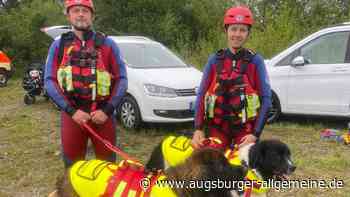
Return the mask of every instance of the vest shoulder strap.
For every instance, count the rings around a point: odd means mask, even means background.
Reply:
[[[60,63],[61,63],[63,56],[64,50],[66,43],[71,42],[74,40],[74,34],[71,30],[70,32],[63,33],[61,36],[60,42],[59,44],[58,61]]]
[[[240,68],[240,72],[241,74],[245,74],[249,63],[251,62],[253,58],[256,55],[255,51],[251,50],[252,49],[243,48],[241,52],[242,54],[241,59],[242,57],[242,62]]]
[[[225,59],[225,53],[224,49],[221,49],[217,51],[215,55],[216,57],[217,62],[216,73],[218,75],[222,72],[224,59]]]
[[[98,48],[102,46],[103,45],[106,38],[106,35],[104,33],[100,32],[96,32],[94,40],[95,44],[95,47]]]

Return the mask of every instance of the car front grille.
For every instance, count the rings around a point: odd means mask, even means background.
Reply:
[[[184,119],[193,118],[194,116],[194,111],[190,110],[154,110],[154,114],[161,117],[167,118],[180,119]]]
[[[196,92],[194,88],[192,89],[179,89],[175,90],[175,91],[178,97],[179,96],[184,96],[182,97],[189,96],[195,96],[196,94]]]

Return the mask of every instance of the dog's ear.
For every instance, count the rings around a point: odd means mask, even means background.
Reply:
[[[164,163],[164,158],[162,152],[162,147],[160,142],[153,150],[150,157],[149,161],[147,162],[145,166],[147,171],[155,171],[160,169],[164,169],[165,168]]]
[[[249,152],[249,162],[248,166],[253,169],[255,169],[259,166],[261,166],[264,162],[265,154],[266,156],[265,150],[262,146],[262,144],[260,143],[256,143],[256,144],[252,146]]]

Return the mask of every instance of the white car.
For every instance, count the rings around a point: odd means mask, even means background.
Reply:
[[[123,125],[127,128],[137,128],[141,122],[180,122],[193,121],[194,113],[194,107],[196,96],[196,90],[199,86],[202,75],[200,71],[193,67],[188,65],[162,44],[145,37],[137,36],[110,36],[117,44],[120,49],[122,57],[127,67],[128,85],[127,94],[122,100],[117,110],[117,115]],[[58,35],[55,33],[50,33],[53,27],[61,31],[63,26],[56,26],[42,29],[50,35]]]
[[[320,115],[333,116],[350,117],[350,44],[349,40],[350,32],[350,24],[342,24],[336,26],[323,29],[305,38],[283,51],[266,62],[272,88],[272,109],[269,116],[268,121],[271,122],[277,119],[281,113],[290,114],[297,114]]]

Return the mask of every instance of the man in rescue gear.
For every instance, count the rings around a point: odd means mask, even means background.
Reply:
[[[92,127],[99,132],[99,135],[115,145],[116,138],[115,123],[113,113],[127,89],[127,77],[125,65],[121,59],[119,49],[116,44],[109,38],[100,33],[93,31],[92,27],[95,11],[92,0],[66,0],[64,4],[66,17],[72,26],[72,31],[62,35],[60,39],[54,41],[49,50],[47,60],[44,80],[46,89],[48,94],[61,110],[61,140],[64,164],[68,167],[77,160],[81,160],[85,158],[88,138],[90,137],[95,149],[96,158],[109,161],[115,161],[115,154],[106,148],[103,143],[90,136],[81,126],[83,123],[90,122]]]
[[[254,142],[259,139],[266,121],[267,114],[271,104],[271,91],[268,77],[263,58],[251,50],[243,47],[249,36],[254,21],[252,13],[248,7],[242,6],[238,6],[227,9],[224,18],[224,27],[227,39],[228,48],[220,50],[215,54],[210,56],[205,67],[201,83],[198,91],[195,109],[195,130],[192,140],[193,147],[199,147],[205,137],[204,131],[204,125],[206,125],[209,131],[209,137],[216,137],[220,139],[226,147],[235,144],[242,146]]]

